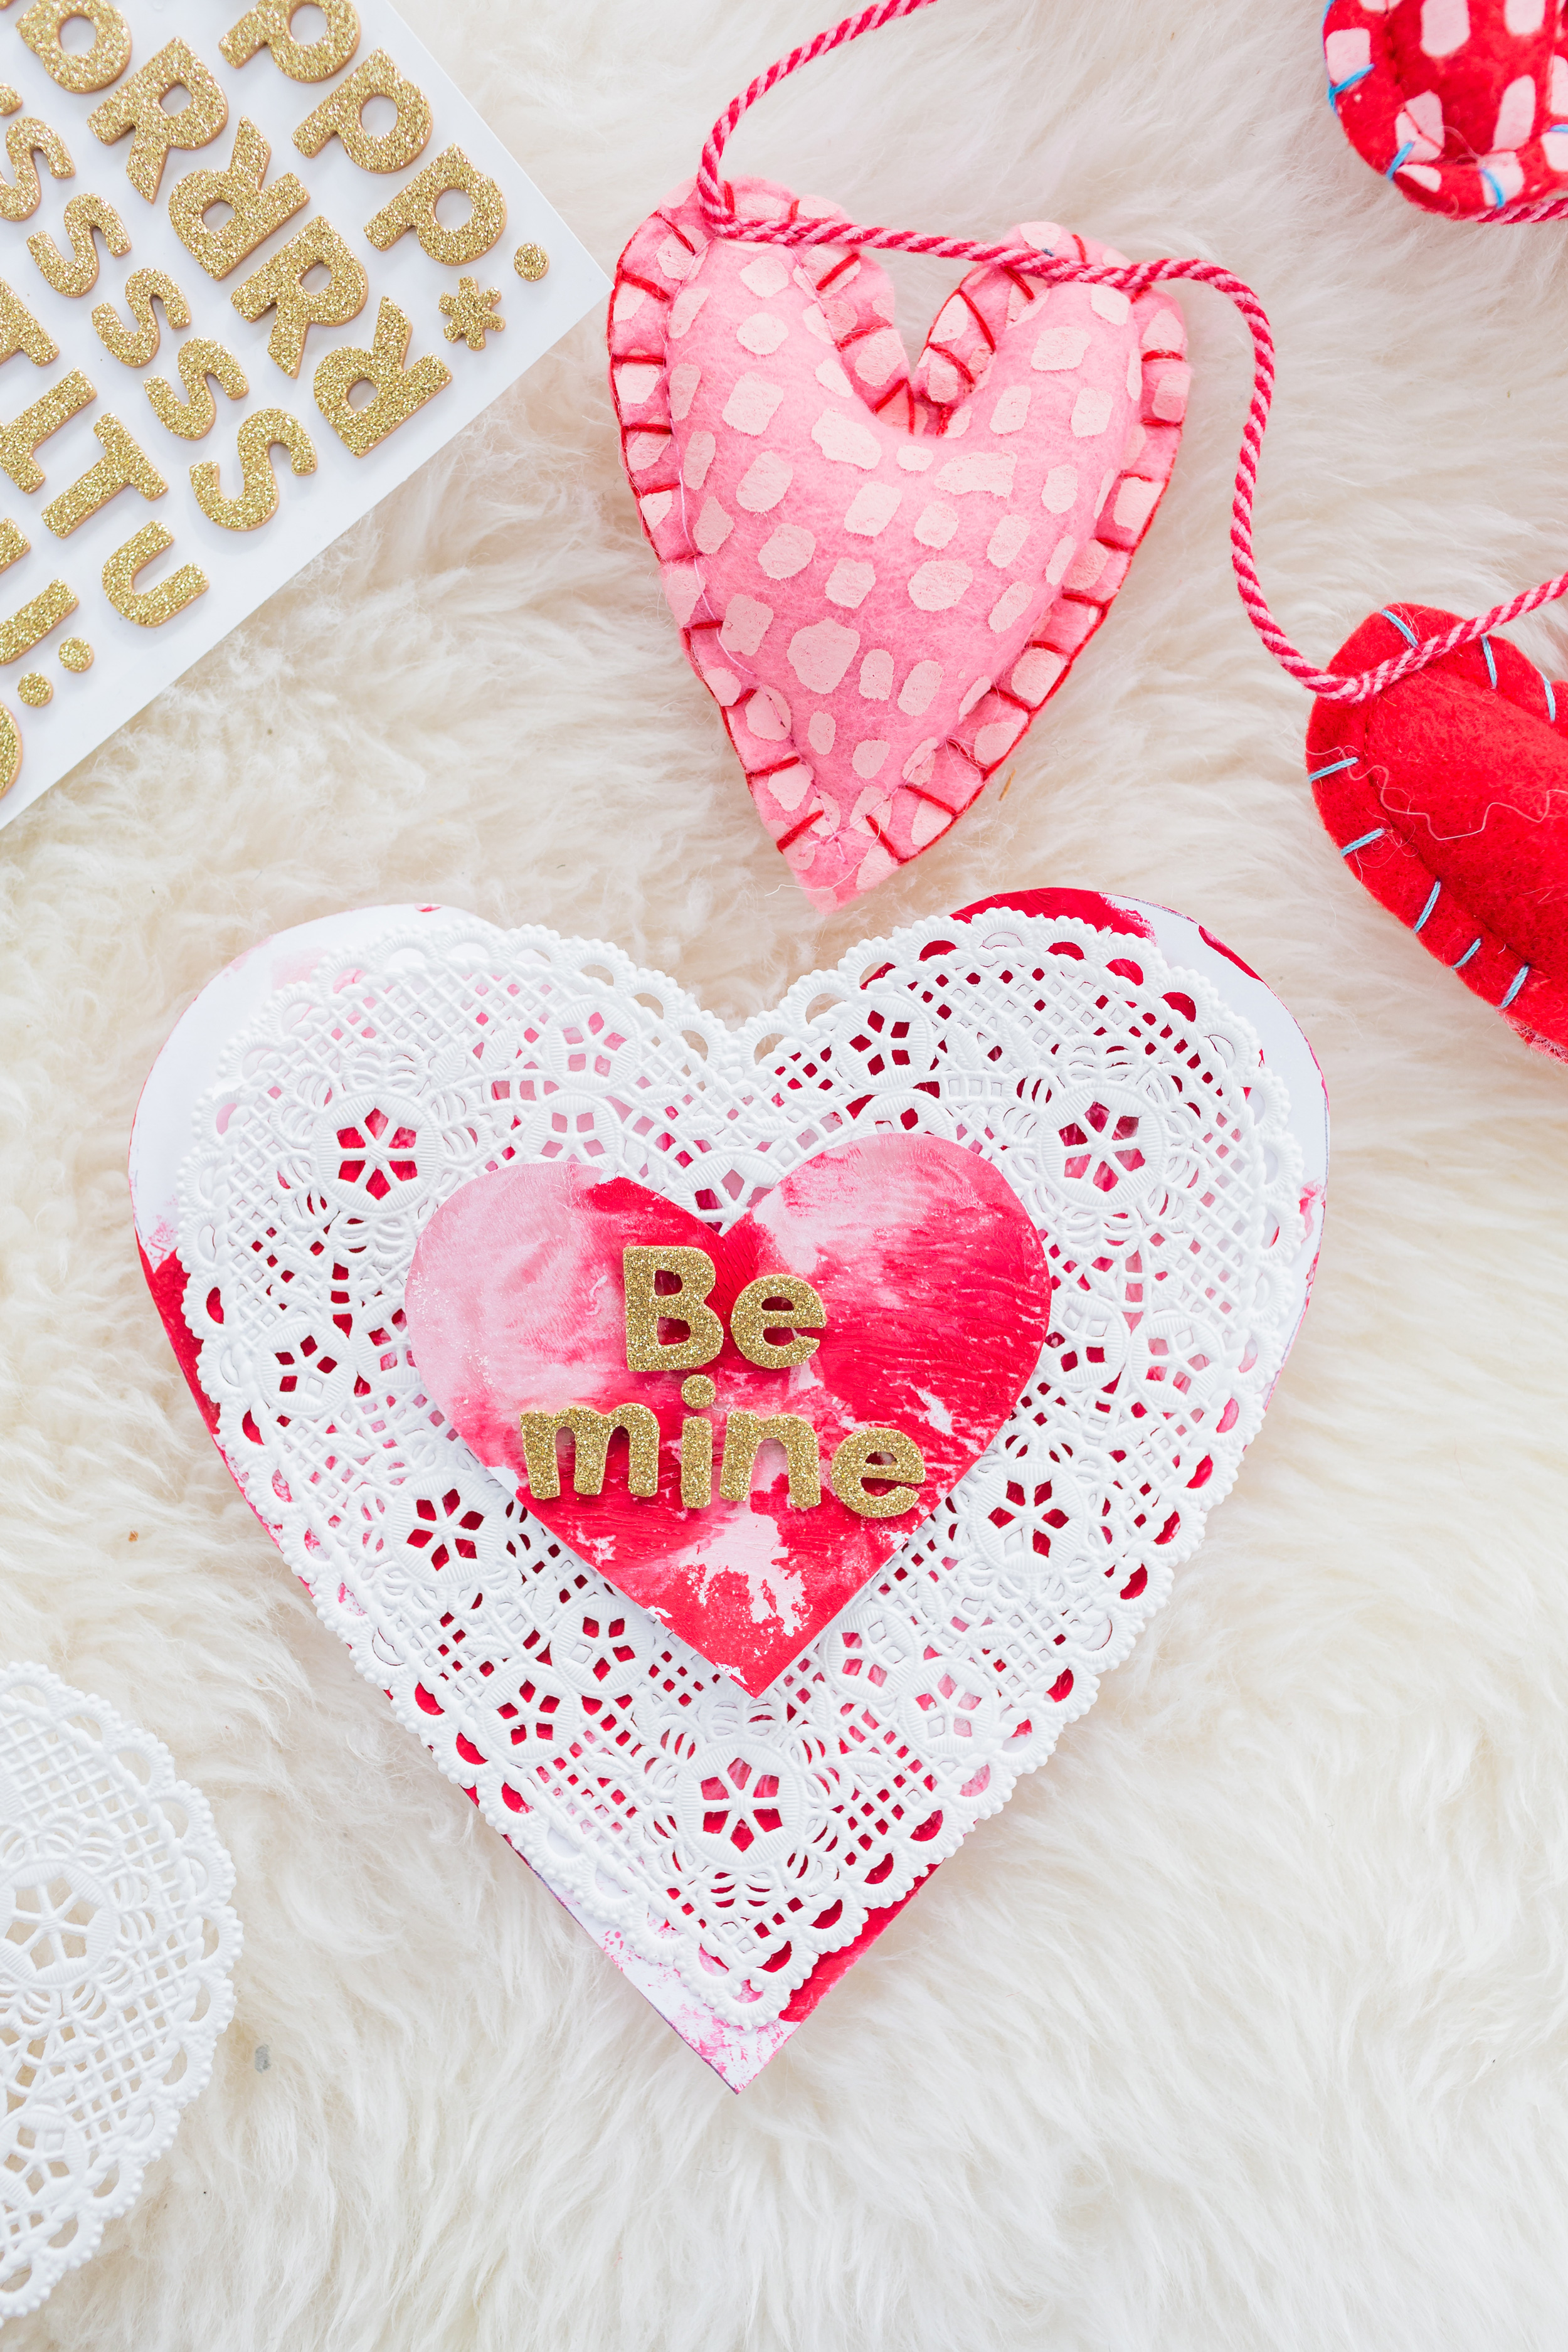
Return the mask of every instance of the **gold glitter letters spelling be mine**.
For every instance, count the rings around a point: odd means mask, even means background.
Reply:
[[[507,228],[505,193],[457,143],[431,145],[437,125],[430,98],[382,46],[362,56],[362,14],[352,0],[319,0],[306,14],[316,37],[294,36],[305,0],[265,0],[184,33],[111,0],[32,0],[9,21],[47,77],[75,120],[56,127],[0,80],[0,221],[33,222],[51,182],[75,180],[82,154],[99,154],[94,177],[123,166],[124,186],[73,191],[56,226],[38,226],[11,251],[0,280],[0,367],[50,368],[61,354],[47,323],[50,299],[82,302],[99,284],[102,253],[121,260],[143,236],[137,208],[162,205],[190,268],[133,266],[120,292],[89,310],[106,361],[76,366],[34,401],[0,394],[0,473],[25,499],[38,498],[42,528],[62,541],[124,494],[129,508],[166,497],[173,449],[142,446],[148,433],[199,441],[213,430],[223,398],[248,403],[253,385],[202,291],[249,323],[268,321],[267,360],[295,384],[306,374],[316,412],[350,457],[363,460],[454,382],[446,362],[416,347],[416,320],[374,281],[377,255],[416,247],[444,273],[418,330],[482,353],[488,330],[503,330],[500,290],[455,273],[492,251]],[[186,467],[195,501],[208,520],[237,535],[262,531],[281,509],[275,451],[288,458],[298,497],[310,499],[319,455],[304,423],[258,388],[262,405],[237,418],[232,449]],[[184,562],[142,587],[137,576],[175,546],[175,532],[163,520],[141,519],[101,563],[101,586],[113,610],[140,627],[160,627],[186,610],[211,584],[201,562]],[[336,145],[365,184],[358,252],[344,232],[342,165],[334,166],[334,221],[312,211],[310,188],[241,109],[258,75],[300,85],[290,160],[309,163]],[[0,664],[20,663],[79,606],[76,590],[58,578],[0,620]],[[39,450],[103,392],[110,403],[92,424],[100,451],[75,480],[48,482]],[[169,371],[112,394],[100,366],[140,372],[192,326]],[[22,743],[15,719],[0,707],[0,793],[17,774]],[[0,515],[0,572],[30,551],[34,529]],[[48,677],[29,669],[23,701],[40,713],[55,698]],[[538,282],[549,257],[531,245],[516,265],[524,283]],[[66,676],[85,677],[93,648],[73,638]],[[353,342],[319,347],[363,314],[366,327]],[[390,195],[374,182],[421,166]],[[142,48],[142,21],[172,36]],[[258,107],[278,133],[270,98]]]
[[[719,1357],[725,1337],[721,1318],[706,1303],[717,1278],[712,1258],[698,1247],[629,1247],[623,1251],[626,1353],[629,1370],[684,1374],[680,1398],[694,1412],[682,1422],[679,1452],[681,1503],[688,1509],[708,1507],[713,1500],[713,1424],[700,1414],[716,1402],[715,1383],[698,1369]],[[631,1400],[606,1412],[574,1403],[553,1412],[523,1411],[520,1427],[530,1491],[540,1501],[561,1495],[556,1436],[569,1434],[574,1444],[574,1492],[580,1496],[602,1494],[612,1436],[626,1434],[628,1491],[646,1499],[658,1491],[659,1425],[649,1407]],[[809,1283],[790,1274],[769,1273],[746,1285],[730,1312],[730,1336],[743,1357],[759,1369],[782,1371],[808,1360],[828,1319],[819,1295]],[[832,1491],[849,1511],[865,1517],[900,1517],[917,1507],[926,1467],[920,1451],[905,1433],[888,1427],[865,1427],[846,1437],[834,1453],[827,1475]],[[764,1444],[777,1444],[784,1458],[791,1506],[815,1508],[822,1500],[821,1461],[816,1431],[802,1415],[735,1411],[726,1415],[718,1492],[723,1501],[743,1502],[751,1491],[755,1458]],[[684,1340],[662,1340],[659,1328],[666,1321],[685,1325]]]

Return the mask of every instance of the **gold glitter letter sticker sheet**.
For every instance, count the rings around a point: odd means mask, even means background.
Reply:
[[[325,0],[301,16],[298,1],[0,0],[0,825],[20,812],[481,411],[605,294],[608,282],[561,219],[386,0]]]

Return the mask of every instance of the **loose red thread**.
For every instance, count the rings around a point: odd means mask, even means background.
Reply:
[[[1160,281],[1184,280],[1212,287],[1230,299],[1250,331],[1254,355],[1253,386],[1238,457],[1230,534],[1233,568],[1242,603],[1263,643],[1281,667],[1314,696],[1331,702],[1358,703],[1562,595],[1568,587],[1568,570],[1369,670],[1349,677],[1320,670],[1285,635],[1267,604],[1253,556],[1253,523],[1258,461],[1271,406],[1276,373],[1274,343],[1266,310],[1250,287],[1217,264],[1165,257],[1123,266],[1089,266],[1005,243],[984,243],[837,220],[789,219],[737,221],[732,191],[719,172],[725,146],[744,112],[783,80],[806,65],[872,30],[932,5],[932,0],[879,0],[775,61],[732,100],[709,133],[697,175],[698,198],[712,234],[731,236],[742,226],[745,240],[791,247],[869,247],[992,265],[1010,277],[1022,273],[1052,283],[1080,282],[1110,285],[1135,299]],[[1502,218],[1541,220],[1568,212],[1567,198]],[[856,257],[851,250],[822,283],[824,287]]]

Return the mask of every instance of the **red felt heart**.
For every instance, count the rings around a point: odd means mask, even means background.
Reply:
[[[1366,161],[1419,206],[1456,217],[1486,216],[1508,205],[1548,202],[1568,191],[1568,45],[1563,0],[1331,0],[1322,29],[1334,107],[1347,135]]]
[[[431,1220],[415,1254],[405,1300],[412,1348],[423,1381],[473,1450],[574,1550],[752,1693],[763,1690],[922,1523],[993,1438],[1038,1361],[1048,1324],[1050,1284],[1037,1232],[1006,1180],[973,1153],[929,1136],[881,1137],[815,1157],[763,1194],[723,1234],[627,1178],[598,1179],[589,1165],[558,1160],[510,1166],[461,1187]],[[717,1272],[706,1306],[722,1320],[722,1347],[700,1370],[718,1396],[695,1414],[712,1431],[714,1490],[733,1415],[796,1416],[816,1432],[821,1462],[821,1500],[792,1502],[782,1448],[771,1442],[758,1452],[746,1499],[683,1508],[681,1492],[682,1370],[628,1370],[622,1251],[641,1246],[702,1250]],[[628,1439],[615,1439],[598,1496],[575,1493],[570,1455],[559,1464],[560,1495],[548,1498],[528,1476],[519,1414],[585,1405],[606,1414],[626,1401],[651,1410],[660,1433],[656,1494],[632,1495]],[[813,1354],[790,1369],[762,1369],[742,1350],[731,1318],[738,1297],[761,1275],[801,1276],[818,1294],[826,1317]],[[917,1502],[899,1517],[865,1517],[836,1494],[828,1472],[840,1444],[868,1426],[903,1432],[922,1457]],[[870,1495],[888,1496],[887,1470],[868,1472]],[[684,1321],[660,1325],[665,1343],[686,1339]]]
[[[1307,735],[1308,769],[1321,815],[1355,877],[1475,992],[1501,1011],[1527,1045],[1568,1059],[1568,685],[1553,686],[1505,640],[1483,638],[1357,705],[1316,702]],[[1404,604],[1368,618],[1340,650],[1331,667],[1349,676],[1453,626],[1456,615]]]

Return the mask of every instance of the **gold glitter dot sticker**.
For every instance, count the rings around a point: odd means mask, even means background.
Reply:
[[[513,257],[513,266],[517,275],[525,281],[534,283],[542,279],[548,272],[550,261],[546,249],[534,242],[525,242],[517,248]]]
[[[443,332],[449,342],[464,341],[471,351],[486,349],[486,333],[504,331],[506,321],[497,314],[501,298],[500,289],[480,288],[476,278],[466,275],[460,278],[458,293],[441,295],[438,308],[447,322]]]
[[[30,671],[20,678],[16,691],[22,702],[31,708],[39,709],[45,707],[52,700],[54,689],[50,679],[41,671]]]
[[[62,667],[73,674],[82,674],[91,667],[94,657],[94,650],[90,644],[82,637],[73,635],[63,642],[58,651]]]

